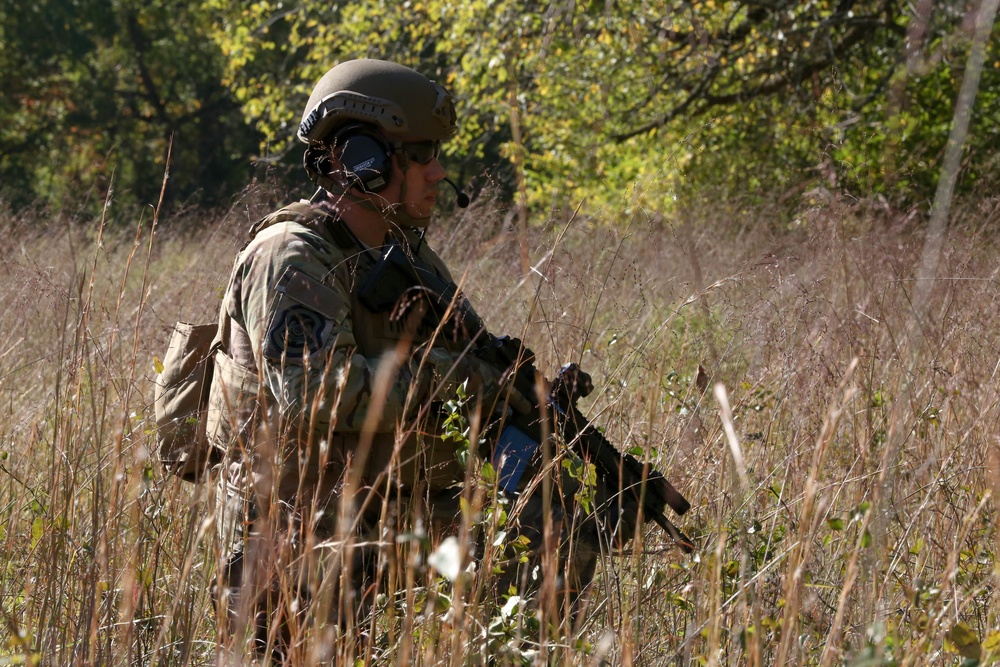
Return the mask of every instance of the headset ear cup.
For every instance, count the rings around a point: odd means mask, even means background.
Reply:
[[[392,176],[391,146],[379,137],[368,132],[354,128],[347,128],[336,136],[335,144],[338,148],[339,160],[343,168],[343,174],[349,185],[366,193],[375,194],[387,188]]]

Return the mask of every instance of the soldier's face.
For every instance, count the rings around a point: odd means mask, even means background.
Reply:
[[[446,174],[436,156],[431,157],[425,164],[409,158],[405,174],[400,168],[397,156],[393,156],[393,179],[383,196],[403,205],[405,212],[413,218],[426,218],[431,215],[436,204],[438,185]]]

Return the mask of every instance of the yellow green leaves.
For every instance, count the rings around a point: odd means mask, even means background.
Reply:
[[[974,631],[965,622],[960,622],[955,625],[945,634],[946,646],[964,657],[979,661],[982,655],[982,648]]]

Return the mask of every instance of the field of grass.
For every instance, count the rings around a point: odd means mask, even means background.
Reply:
[[[611,224],[567,215],[538,226],[528,240],[533,271],[524,281],[516,235],[505,233],[503,208],[488,199],[435,225],[429,235],[494,331],[521,336],[549,371],[577,360],[596,380],[584,409],[622,448],[642,447],[694,507],[678,524],[696,542],[696,553],[685,557],[655,525],[625,552],[603,562],[585,610],[568,637],[538,629],[551,611],[520,606],[493,608],[475,595],[482,576],[460,585],[445,580],[407,551],[416,584],[389,601],[371,650],[374,664],[480,665],[488,652],[501,664],[760,665],[988,664],[1000,657],[998,495],[1000,488],[997,373],[1000,362],[996,231],[1000,201],[980,201],[955,210],[933,282],[914,281],[923,245],[920,219],[844,203],[804,212],[797,225],[779,232],[764,212],[752,220],[706,209],[678,223],[640,212]],[[248,196],[227,213],[182,212],[153,224],[153,213],[79,224],[35,214],[2,214],[0,396],[0,664],[173,665],[229,664],[219,650],[209,591],[218,560],[207,490],[164,475],[153,457],[152,384],[173,322],[214,320],[230,265],[250,222],[268,209],[263,196]],[[296,665],[332,650],[321,631],[305,636]]]

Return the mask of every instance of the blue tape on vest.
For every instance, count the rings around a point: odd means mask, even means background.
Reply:
[[[537,449],[539,444],[521,430],[508,423],[501,432],[495,449],[492,464],[499,473],[499,488],[505,493],[511,494],[515,491],[527,465]]]

